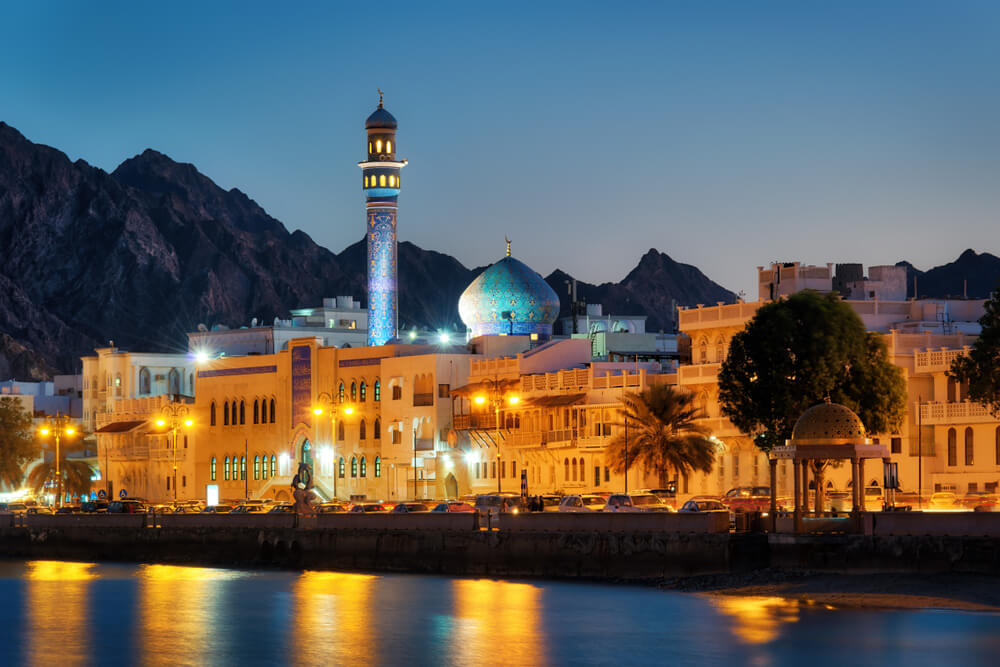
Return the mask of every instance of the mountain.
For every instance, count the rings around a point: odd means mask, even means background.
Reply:
[[[921,297],[942,298],[949,297],[988,298],[994,289],[1000,285],[1000,258],[988,253],[979,254],[968,248],[954,261],[931,269],[925,272],[917,269],[907,261],[898,262],[896,266],[906,266],[908,279],[907,295],[912,298],[914,294],[914,278],[916,278],[916,288]]]
[[[239,189],[224,190],[195,168],[151,149],[127,160],[110,174],[50,147],[31,142],[10,126],[0,121],[0,245],[5,251],[0,273],[0,377],[39,378],[79,369],[79,357],[112,340],[122,348],[149,351],[181,351],[186,349],[186,333],[201,323],[241,326],[254,317],[266,322],[277,316],[289,317],[289,309],[320,304],[323,297],[349,294],[364,298],[366,287],[364,238],[336,254],[318,245],[304,231],[291,232]],[[649,330],[671,329],[673,306],[733,300],[734,295],[715,284],[694,267],[678,263],[657,250],[650,250],[622,282],[578,286],[578,296],[604,305],[605,311],[647,314]],[[453,257],[404,242],[399,243],[400,325],[462,328],[457,311],[458,296],[484,267],[468,269]],[[565,274],[558,270],[547,278],[560,295],[565,295]],[[360,227],[359,218],[342,224]],[[563,310],[568,313],[568,300],[563,296]]]

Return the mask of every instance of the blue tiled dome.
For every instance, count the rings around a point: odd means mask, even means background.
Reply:
[[[518,335],[538,334],[539,338],[544,339],[551,337],[553,324],[558,317],[560,302],[556,293],[541,277],[528,266],[512,257],[508,256],[490,266],[469,285],[460,297],[459,312],[462,319],[474,336],[507,333]],[[505,310],[511,313],[510,320],[503,316]]]
[[[397,121],[388,111],[384,109],[381,102],[377,109],[366,119],[365,126],[366,129],[389,129],[393,130],[397,129]]]

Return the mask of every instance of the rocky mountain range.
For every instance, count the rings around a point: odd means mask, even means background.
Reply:
[[[57,149],[31,142],[13,128],[0,121],[0,243],[5,261],[0,266],[0,378],[36,379],[79,369],[79,357],[112,340],[121,348],[148,351],[184,351],[187,333],[200,323],[242,326],[255,316],[266,323],[276,316],[288,317],[290,309],[318,305],[325,296],[366,294],[364,239],[335,254],[317,244],[304,231],[291,232],[238,189],[223,190],[192,165],[177,162],[151,149],[126,161],[110,174],[81,160],[74,162]],[[621,283],[578,284],[578,297],[603,304],[606,312],[648,315],[649,330],[672,328],[674,306],[734,300],[734,295],[706,277],[695,267],[677,263],[665,254],[651,249]],[[456,309],[459,295],[483,267],[469,269],[450,256],[403,242],[399,244],[400,320],[406,326],[462,328]],[[568,275],[558,270],[546,278],[562,297]],[[569,313],[569,300],[563,296],[563,313]]]

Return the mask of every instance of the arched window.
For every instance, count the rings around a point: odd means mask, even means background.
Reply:
[[[145,395],[151,393],[151,378],[149,369],[144,367],[140,369],[139,376],[139,393]]]
[[[210,404],[210,425],[215,427],[216,423],[216,404],[214,400]]]
[[[367,468],[366,457],[362,456],[360,460],[360,477],[365,478],[367,473]]]
[[[577,467],[578,465],[576,457],[571,460],[572,480],[574,481],[578,481],[578,476]]]
[[[223,406],[223,425],[229,425],[230,421],[229,420],[230,416],[229,409],[229,405],[227,401]]]
[[[345,387],[343,383],[344,382],[340,382],[338,390],[338,399],[340,403],[345,402]]]
[[[260,480],[260,459],[259,455],[255,455],[254,460],[253,474],[254,480]]]
[[[392,144],[391,140],[387,140],[386,145],[386,150],[387,154],[392,152]]]
[[[492,461],[491,470],[492,475],[491,475],[493,479],[496,479],[497,475],[497,463],[494,459],[494,461]]]
[[[369,153],[373,153],[373,146],[371,141],[369,141]]]
[[[181,394],[181,386],[180,373],[175,369],[171,369],[168,375],[168,394]]]
[[[380,381],[376,380],[374,384],[373,400],[376,402],[380,402]]]
[[[360,384],[359,395],[359,400],[364,403],[366,400],[367,387],[365,382],[363,380]]]
[[[974,437],[973,430],[970,426],[965,429],[965,465],[970,466],[974,465]]]
[[[265,454],[262,458],[261,472],[261,476],[263,480],[268,480],[268,456]]]
[[[948,376],[947,379],[947,402],[956,402],[959,400],[958,389],[958,384],[955,378]]]
[[[351,462],[351,477],[355,479],[358,475],[358,462],[356,457],[352,455]]]
[[[272,454],[270,460],[270,476],[273,478],[276,474],[276,456]]]
[[[253,424],[259,424],[260,408],[259,401],[255,398],[253,405]]]
[[[230,479],[230,459],[227,455],[224,459],[224,465],[223,470],[224,476],[224,480],[227,481]]]
[[[238,425],[238,411],[237,413],[238,406],[235,400],[231,404],[230,408],[231,414],[230,421],[232,425]]]
[[[122,380],[120,374],[116,374],[114,381],[114,388],[115,396],[122,396]]]
[[[474,474],[476,479],[480,479],[480,463],[477,461],[473,463],[474,470]]]
[[[340,421],[337,426],[337,441],[345,441],[345,426],[343,421]]]
[[[275,400],[272,398],[270,401],[269,417],[270,423],[275,423]]]
[[[957,466],[957,434],[955,428],[949,428],[947,436],[947,466]]]
[[[564,477],[565,481],[570,481],[570,472],[569,465],[570,467],[569,459],[565,457],[564,462]]]
[[[262,424],[268,423],[268,418],[267,401],[268,400],[264,399],[260,401],[260,415],[261,413],[260,422]]]
[[[362,419],[359,423],[359,440],[366,440],[366,422]]]
[[[376,418],[374,422],[373,429],[373,439],[379,440],[381,436],[381,430],[380,419]]]
[[[357,401],[357,386],[356,382],[352,382],[350,387],[351,399],[353,401]]]
[[[376,152],[381,153],[382,151],[382,141],[381,139],[377,139],[375,143],[376,147]]]
[[[386,185],[386,175],[384,174],[380,174],[379,177],[379,186],[381,187],[385,187]]]
[[[368,175],[365,175],[364,178],[364,188],[368,188],[369,186],[369,179]]]
[[[217,477],[217,458],[212,455],[210,465],[210,481],[216,481]]]
[[[388,179],[390,187],[394,187],[395,183],[395,180],[394,175],[390,174]]]
[[[240,457],[240,480],[246,480],[246,457]]]
[[[699,363],[703,364],[708,363],[708,351],[707,342],[704,340],[702,340],[699,347]]]
[[[340,456],[338,464],[338,475],[342,480],[345,476],[345,459]]]
[[[379,456],[376,456],[374,464],[374,474],[377,479],[381,476],[381,460]]]
[[[240,399],[239,408],[239,422],[241,425],[245,424],[245,414],[246,416],[245,401]]]

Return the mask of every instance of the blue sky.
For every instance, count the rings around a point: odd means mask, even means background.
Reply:
[[[543,274],[559,267],[587,281],[620,280],[651,246],[698,267],[727,288],[755,293],[755,266],[772,261],[892,263],[906,258],[923,269],[952,260],[965,248],[1000,253],[997,219],[1000,195],[1000,3],[992,2],[540,2],[94,3],[38,1],[5,6],[0,55],[0,118],[35,140],[108,170],[149,146],[197,167],[222,186],[241,188],[291,229],[301,229],[336,253],[365,234],[359,162],[364,156],[363,120],[377,103],[376,86],[386,91],[386,107],[399,119],[398,154],[409,160],[400,201],[399,238],[454,255],[470,267],[502,257],[505,233],[513,239],[514,254]]]

